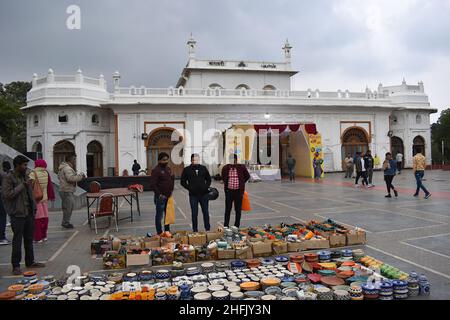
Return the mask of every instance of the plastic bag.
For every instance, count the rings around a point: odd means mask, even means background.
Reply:
[[[248,193],[245,191],[243,196],[242,205],[242,211],[252,211]]]
[[[174,200],[172,196],[167,200],[166,212],[165,216],[165,220],[164,225],[170,225],[175,223],[175,211]]]

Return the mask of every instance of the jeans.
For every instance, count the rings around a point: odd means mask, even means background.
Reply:
[[[12,249],[12,255],[11,260],[13,268],[21,267],[20,266],[22,255],[22,238],[24,242],[25,256],[25,263],[27,267],[34,263],[33,239],[34,229],[34,216],[30,214],[25,217],[11,217],[11,227],[13,232]]]
[[[229,227],[230,218],[232,206],[234,201],[234,206],[236,215],[235,220],[235,226],[239,228],[240,226],[241,213],[242,207],[243,193],[239,190],[227,190],[225,193],[225,218],[224,225],[225,227]]]
[[[389,195],[391,194],[391,190],[395,190],[395,188],[392,183],[394,178],[394,175],[386,175],[385,174],[384,179],[386,183],[387,191]]]
[[[415,174],[416,181],[417,187],[415,195],[419,195],[419,194],[421,188],[424,192],[426,196],[427,195],[430,193],[425,187],[422,182],[422,180],[424,176],[424,171],[416,171]]]
[[[66,225],[71,223],[70,222],[71,218],[75,200],[74,199],[74,194],[70,192],[60,192],[60,194],[62,205],[62,210],[63,214],[62,225]]]
[[[359,180],[362,176],[363,180],[363,185],[368,185],[367,176],[367,172],[365,171],[361,172],[357,172],[357,174],[355,180],[355,185],[358,185],[359,181]]]
[[[368,181],[370,185],[372,185],[373,175],[373,168],[368,168],[367,171]]]
[[[294,181],[295,179],[295,168],[288,168],[289,177],[290,181]]]
[[[6,238],[6,232],[7,214],[3,204],[3,200],[1,196],[0,197],[0,240],[5,240]]]
[[[165,215],[167,204],[168,199],[167,198],[161,199],[155,195],[154,198],[154,202],[156,207],[155,224],[157,232],[157,234],[161,234],[163,232],[162,227],[162,220],[165,219]],[[170,225],[164,225],[164,231],[170,231]]]
[[[189,195],[189,200],[191,208],[192,223],[193,229],[194,232],[198,232],[198,205],[200,204],[202,211],[205,230],[208,231],[210,230],[209,211],[209,201],[208,194],[206,194],[202,196],[197,196]]]

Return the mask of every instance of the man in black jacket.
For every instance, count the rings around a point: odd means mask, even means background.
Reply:
[[[191,154],[191,165],[184,168],[181,178],[181,185],[189,191],[189,200],[191,208],[193,232],[198,232],[198,205],[200,204],[202,210],[204,225],[206,231],[210,231],[209,212],[209,208],[208,189],[211,184],[211,177],[207,168],[200,164],[200,159],[198,154]]]
[[[365,166],[367,173],[368,183],[368,187],[370,188],[374,187],[373,182],[373,174],[374,164],[374,160],[371,154],[371,151],[369,150],[365,153],[364,158]]]
[[[9,174],[4,178],[2,186],[2,192],[4,199],[4,206],[11,219],[11,227],[13,232],[12,251],[11,261],[14,275],[21,275],[20,263],[22,256],[22,240],[23,238],[25,253],[25,265],[29,268],[37,268],[44,267],[44,264],[36,262],[34,258],[33,242],[34,226],[34,219],[36,210],[36,206],[31,187],[32,183],[27,174],[27,167],[28,159],[21,155],[13,159],[14,171]]]

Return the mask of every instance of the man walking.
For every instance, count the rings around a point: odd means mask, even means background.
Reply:
[[[27,169],[28,159],[21,155],[13,159],[14,171],[6,176],[3,182],[2,191],[4,199],[4,206],[11,219],[11,227],[13,232],[12,251],[11,261],[14,275],[21,275],[20,263],[22,258],[22,240],[23,238],[25,253],[25,264],[27,268],[37,268],[44,267],[44,264],[36,262],[34,258],[33,240],[34,228],[34,219],[36,207],[31,186],[32,183],[27,174]]]
[[[133,166],[132,167],[132,171],[134,176],[138,176],[141,168],[140,164],[136,161],[138,160],[134,160]]]
[[[211,184],[211,177],[207,168],[200,164],[200,158],[198,154],[191,154],[191,165],[184,168],[181,178],[181,184],[185,189],[189,191],[189,200],[191,208],[192,224],[194,232],[198,232],[198,205],[200,204],[202,211],[205,230],[210,231],[209,211],[208,206],[209,206],[208,189]]]
[[[373,182],[372,184],[373,179],[374,161],[373,156],[372,158],[371,152],[369,149],[364,156],[364,164],[366,169],[368,181],[368,186],[369,188],[374,187]]]
[[[235,226],[239,228],[240,224],[242,205],[242,201],[245,190],[245,183],[250,179],[250,175],[247,169],[244,165],[238,164],[238,157],[235,153],[230,159],[234,163],[225,165],[222,170],[222,176],[224,184],[225,196],[225,216],[224,227],[229,227],[230,217],[232,207],[234,202],[235,214],[236,212],[235,222]]]
[[[349,153],[346,158],[344,160],[344,164],[346,172],[345,177],[345,179],[350,178],[352,178],[353,173],[354,169],[354,164],[353,159]]]
[[[76,190],[77,183],[87,177],[83,174],[77,174],[75,170],[76,164],[76,154],[71,154],[66,157],[65,161],[60,164],[58,173],[58,177],[60,184],[60,191],[59,193],[61,198],[63,215],[62,223],[61,227],[68,229],[74,229],[73,225],[70,223],[75,201],[74,198],[74,194]]]
[[[9,174],[11,170],[11,166],[9,162],[10,161],[4,161],[2,164],[2,169],[0,172],[0,245],[6,245],[10,244],[10,243],[6,237],[7,215],[7,213],[4,207],[4,202],[2,192],[2,183],[5,177]]]
[[[423,155],[421,151],[419,151],[413,158],[413,169],[416,181],[417,189],[416,187],[416,192],[413,197],[418,197],[421,189],[424,191],[425,195],[425,199],[429,199],[431,197],[431,193],[426,189],[422,182],[422,181],[424,177],[426,165],[426,159]]]
[[[401,174],[401,173],[403,166],[403,154],[400,152],[398,152],[396,156],[397,168],[399,174]]]
[[[295,172],[296,160],[291,156],[293,155],[289,154],[287,160],[286,159],[287,165],[289,176],[290,182],[294,182],[295,180]]]
[[[155,224],[158,236],[163,233],[162,226],[162,221],[165,217],[168,199],[171,197],[174,189],[174,176],[169,166],[168,167],[169,159],[169,154],[163,152],[158,155],[158,165],[152,170],[150,180],[150,186],[152,191],[154,191],[154,202],[156,207]],[[164,231],[170,232],[170,225],[164,225]]]
[[[363,186],[366,185],[367,187],[368,183],[367,178],[367,173],[365,165],[365,162],[361,152],[357,152],[356,154],[355,161],[356,174],[355,183],[355,187],[357,188],[361,187],[359,185],[359,180],[362,176],[363,182]]]

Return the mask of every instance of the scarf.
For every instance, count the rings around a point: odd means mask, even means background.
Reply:
[[[53,201],[55,200],[55,193],[53,185],[49,172],[46,170],[48,178],[47,191],[48,200]],[[45,160],[43,159],[39,159],[35,161],[35,168],[39,168],[38,167],[46,169],[47,167],[47,164]]]

